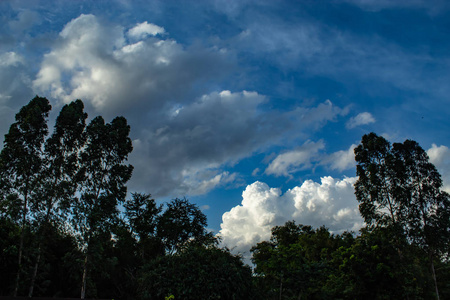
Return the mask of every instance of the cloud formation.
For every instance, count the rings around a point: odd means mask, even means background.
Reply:
[[[375,123],[375,118],[368,112],[363,112],[354,117],[353,117],[346,123],[346,127],[349,129],[350,129],[363,125],[372,124],[370,123]]]
[[[320,183],[308,180],[301,185],[288,190],[283,195],[280,189],[270,187],[262,182],[256,182],[247,186],[242,195],[242,201],[240,205],[234,207],[229,211],[223,214],[221,228],[219,235],[223,238],[222,243],[237,252],[243,253],[248,259],[249,255],[249,249],[257,243],[270,238],[271,228],[278,225],[283,225],[286,221],[293,220],[300,224],[311,225],[315,227],[326,226],[332,231],[338,233],[345,231],[356,231],[360,229],[363,223],[359,214],[358,205],[354,193],[353,185],[357,178],[345,178],[341,180],[327,176],[322,178]]]
[[[355,167],[354,149],[357,145],[353,144],[346,150],[341,150],[330,154],[324,153],[325,148],[325,143],[321,140],[314,142],[308,140],[301,146],[293,150],[285,152],[276,156],[269,164],[264,173],[268,175],[273,175],[277,177],[282,176],[293,178],[293,174],[306,169],[313,170],[318,166],[324,166],[329,170],[344,171]],[[260,171],[258,169],[254,171],[255,175]]]
[[[321,160],[320,164],[328,166],[331,170],[335,170],[342,171],[350,169],[355,168],[356,164],[355,159],[354,150],[357,145],[353,144],[346,150],[341,150],[326,156]]]
[[[163,28],[147,22],[138,24],[126,33],[122,26],[106,26],[95,15],[81,15],[68,23],[61,32],[59,41],[45,57],[33,85],[36,91],[60,100],[65,103],[78,99],[88,102],[98,111],[113,113],[132,107],[136,109],[152,109],[163,108],[168,101],[182,101],[189,93],[191,85],[207,78],[212,75],[219,75],[223,70],[224,55],[218,51],[206,49],[198,49],[186,50],[173,39],[162,39],[155,36],[165,32]]]
[[[286,152],[277,156],[269,165],[264,172],[269,175],[282,176],[290,177],[290,174],[304,169],[311,168],[311,160],[317,157],[319,150],[322,150],[325,146],[322,140],[315,143],[308,140],[306,143],[294,150]]]
[[[137,40],[143,39],[149,35],[156,36],[156,35],[165,33],[165,29],[161,27],[154,24],[148,23],[146,20],[145,22],[137,24],[136,26],[128,30],[127,34],[128,36]]]
[[[260,106],[267,101],[266,97],[255,92],[232,92],[225,90],[204,95],[192,103],[174,107],[171,111],[152,122],[135,142],[131,162],[138,166],[145,162],[146,168],[135,168],[134,184],[136,188],[148,187],[151,183],[151,193],[157,195],[166,195],[170,192],[177,194],[199,194],[210,190],[215,187],[230,184],[242,185],[239,174],[222,171],[223,166],[231,165],[249,156],[270,146],[286,143],[285,137],[289,136],[293,142],[302,136],[305,130],[323,126],[327,122],[334,119],[343,111],[334,105],[329,101],[307,109],[299,107],[294,110],[285,112],[266,112]]]

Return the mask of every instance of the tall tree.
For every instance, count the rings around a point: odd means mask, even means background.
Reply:
[[[125,200],[127,190],[126,182],[130,179],[133,167],[124,163],[132,149],[132,144],[129,136],[130,128],[124,117],[117,117],[109,124],[105,124],[104,119],[99,116],[92,120],[86,129],[86,144],[81,155],[81,167],[78,175],[81,180],[80,191],[80,198],[75,201],[72,211],[74,227],[79,231],[85,255],[81,293],[81,299],[86,296],[86,286],[89,260],[95,236],[105,231],[117,215],[117,205]]]
[[[42,172],[45,174],[43,182],[44,186],[41,197],[34,202],[35,219],[38,221],[39,239],[38,251],[35,266],[32,277],[28,296],[32,297],[36,277],[41,256],[41,248],[45,246],[45,239],[51,226],[50,222],[55,221],[55,216],[60,218],[66,214],[71,200],[74,196],[77,186],[77,181],[75,177],[79,168],[79,154],[81,149],[84,145],[84,132],[87,115],[84,111],[84,106],[82,100],[77,100],[64,106],[56,120],[53,135],[45,142],[45,159],[44,157],[45,168]]]
[[[433,261],[437,254],[448,251],[450,224],[450,202],[448,194],[440,190],[442,183],[440,175],[434,166],[428,160],[427,154],[415,141],[407,140],[403,143],[395,143],[391,146],[389,142],[373,133],[362,136],[361,144],[355,150],[355,159],[357,163],[357,174],[359,178],[355,184],[355,193],[358,201],[361,214],[369,226],[392,228],[397,236],[397,242],[404,238],[426,250],[430,257],[433,278],[435,282],[436,296],[439,300],[439,295]]]
[[[398,187],[399,179],[396,175],[396,170],[399,166],[393,155],[390,143],[382,137],[380,137],[373,133],[362,136],[361,144],[354,150],[357,163],[357,168],[356,168],[358,179],[355,184],[355,194],[358,201],[360,202],[359,209],[364,220],[368,226],[387,226],[391,225],[397,228],[404,221],[404,208],[398,200],[400,195]]]
[[[40,186],[42,182],[43,159],[42,155],[44,139],[48,133],[47,120],[51,106],[48,99],[36,96],[16,114],[15,118],[16,122],[11,125],[9,131],[5,136],[4,145],[3,149],[0,155],[2,183],[2,189],[6,190],[5,194],[15,194],[22,204],[21,215],[21,232],[19,244],[18,263],[18,269],[16,277],[16,282],[13,295],[17,296],[22,265],[24,231],[29,213],[29,204],[38,194],[41,190]]]
[[[437,281],[434,264],[434,258],[447,252],[450,239],[449,235],[450,231],[450,199],[449,195],[441,190],[442,184],[441,176],[433,164],[429,162],[429,158],[426,152],[421,148],[417,142],[411,140],[407,140],[403,143],[393,143],[393,152],[397,160],[399,160],[402,167],[397,169],[400,180],[399,185],[402,192],[402,196],[399,200],[404,202],[406,214],[405,230],[410,241],[417,245],[428,253],[437,297],[439,300],[439,294]]]

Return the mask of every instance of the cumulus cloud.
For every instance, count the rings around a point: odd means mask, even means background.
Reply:
[[[223,214],[220,234],[223,244],[249,257],[249,249],[257,243],[270,238],[272,226],[283,225],[286,221],[293,220],[300,224],[311,225],[315,227],[326,226],[332,231],[338,233],[345,231],[358,231],[362,226],[363,222],[360,216],[356,199],[354,195],[353,185],[357,178],[345,178],[341,180],[330,177],[322,177],[320,183],[308,180],[301,185],[287,191],[283,194],[280,189],[269,187],[266,183],[256,182],[247,186],[242,195],[242,201],[240,205],[234,207],[229,211]]]
[[[353,117],[346,123],[346,127],[349,129],[351,129],[361,125],[365,125],[370,124],[375,122],[375,118],[368,112],[363,112],[354,117]]]
[[[426,151],[429,157],[431,162],[435,165],[442,177],[443,183],[443,188],[446,192],[450,193],[450,149],[444,145],[438,146],[433,143],[431,148]]]
[[[292,151],[287,152],[279,155],[272,161],[266,169],[265,173],[269,175],[282,176],[290,176],[291,173],[311,167],[311,160],[317,156],[319,150],[323,149],[325,145],[324,145],[323,141],[315,142],[308,141],[300,147]]]
[[[185,98],[189,93],[190,85],[214,74],[218,76],[223,70],[224,55],[218,51],[206,49],[193,49],[189,51],[173,40],[156,38],[154,35],[164,32],[164,28],[145,22],[137,25],[128,31],[128,36],[133,37],[134,41],[128,44],[124,33],[125,29],[120,26],[106,26],[95,15],[82,15],[67,24],[61,32],[60,39],[53,49],[45,56],[33,85],[36,91],[47,94],[66,103],[78,98],[90,103],[98,111],[114,113],[130,107],[137,109],[163,107],[167,102]]]
[[[146,20],[145,22],[137,24],[136,26],[130,29],[127,33],[129,37],[136,39],[141,39],[146,37],[149,35],[155,36],[156,35],[165,33],[165,32],[164,28],[147,22]]]

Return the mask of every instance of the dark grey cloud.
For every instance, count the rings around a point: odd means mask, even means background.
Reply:
[[[333,120],[346,111],[332,105],[329,101],[310,108],[298,108],[287,112],[277,111],[268,112],[261,109],[261,105],[267,101],[266,97],[255,92],[237,92],[224,91],[204,95],[191,104],[174,109],[170,114],[161,117],[159,121],[149,124],[136,141],[133,157],[134,165],[140,165],[143,161],[146,167],[135,169],[135,188],[146,188],[156,195],[164,195],[171,192],[178,195],[198,193],[200,187],[208,183],[209,189],[224,182],[228,184],[239,179],[239,174],[223,173],[223,167],[232,165],[242,159],[275,145],[287,146],[307,135],[306,130],[316,130],[328,122]]]

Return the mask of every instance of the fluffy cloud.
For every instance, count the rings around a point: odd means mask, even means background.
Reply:
[[[128,43],[122,26],[106,26],[93,15],[82,15],[67,24],[61,32],[59,41],[53,49],[45,56],[36,79],[33,84],[35,90],[67,103],[75,99],[82,99],[104,114],[108,112],[112,114],[131,108],[140,109],[161,108],[169,101],[184,99],[189,93],[191,84],[215,75],[219,78],[219,73],[224,71],[223,65],[224,57],[219,51],[204,49],[186,50],[174,40],[157,38],[153,35],[163,33],[164,29],[156,25],[145,22],[137,25],[128,31],[128,36],[134,40]]]
[[[146,20],[145,22],[138,24],[134,27],[129,30],[128,32],[128,36],[135,39],[141,39],[146,37],[149,35],[155,36],[156,35],[165,33],[165,29],[161,27],[154,24],[149,24]]]
[[[298,223],[318,227],[325,225],[332,231],[338,233],[351,230],[356,231],[362,226],[363,222],[359,214],[353,186],[356,178],[345,178],[341,180],[330,177],[322,177],[320,183],[307,180],[302,185],[289,190],[282,194],[281,190],[276,188],[270,188],[266,183],[258,182],[248,185],[242,195],[242,203],[223,214],[221,228],[219,235],[223,238],[222,243],[237,252],[244,253],[248,259],[249,249],[257,243],[270,238],[271,228],[278,225],[282,225],[289,220],[294,220]]]
[[[338,151],[327,156],[321,160],[320,164],[329,166],[330,169],[335,170],[342,171],[350,169],[355,167],[356,164],[355,159],[354,150],[357,145],[353,144],[349,147],[349,149],[348,150],[344,150]]]
[[[363,112],[354,117],[353,117],[346,123],[346,127],[350,129],[354,128],[358,126],[363,125],[370,124],[375,122],[375,118],[368,112]]]
[[[290,174],[300,170],[306,169],[311,167],[311,160],[316,157],[319,151],[325,147],[323,141],[315,142],[308,141],[300,147],[292,151],[287,152],[279,155],[271,162],[265,171],[266,174],[270,175],[281,176],[291,176]]]
[[[429,157],[431,162],[435,165],[442,177],[443,181],[443,188],[446,192],[450,193],[450,149],[447,147],[442,145],[440,146],[433,144],[431,148],[426,151]]]

